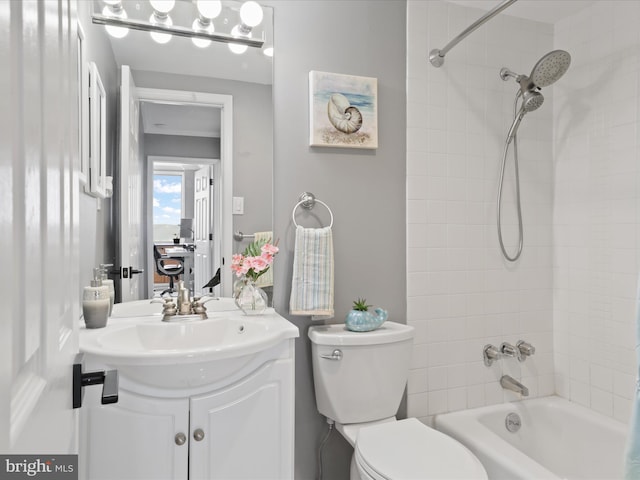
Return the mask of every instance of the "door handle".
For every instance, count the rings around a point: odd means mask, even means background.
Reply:
[[[144,273],[144,269],[137,269],[133,267],[121,267],[112,271],[114,274],[118,275],[123,279],[128,279],[132,277],[132,276],[136,274],[140,274]]]
[[[110,404],[118,402],[118,388],[119,382],[117,370],[87,372],[83,372],[83,354],[78,354],[73,365],[73,378],[72,393],[73,409],[82,407],[83,391],[83,387],[93,385],[103,384],[101,399],[101,404]]]

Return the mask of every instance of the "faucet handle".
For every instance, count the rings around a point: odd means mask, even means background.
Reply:
[[[501,354],[497,347],[487,343],[483,349],[483,355],[484,363],[488,368],[492,365],[494,361],[498,360],[500,358]]]
[[[535,352],[535,347],[523,340],[519,340],[516,344],[516,346],[518,353],[518,360],[522,362],[529,356],[533,355]]]
[[[516,347],[506,342],[503,342],[500,347],[500,351],[503,355],[511,357],[516,357],[518,352],[517,351]]]

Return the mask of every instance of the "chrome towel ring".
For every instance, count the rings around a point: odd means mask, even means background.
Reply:
[[[299,196],[299,200],[294,207],[292,213],[292,219],[295,226],[298,227],[298,225],[295,219],[295,213],[298,207],[302,206],[300,207],[310,210],[314,208],[316,202],[324,206],[328,211],[330,215],[330,223],[329,228],[331,228],[333,224],[333,215],[332,211],[328,205],[322,201],[315,198],[313,194],[309,192],[304,192]]]

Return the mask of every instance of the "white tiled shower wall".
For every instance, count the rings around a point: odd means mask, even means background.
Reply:
[[[628,416],[634,369],[633,302],[638,261],[639,222],[637,125],[638,99],[638,39],[624,6],[638,2],[598,2],[586,12],[552,26],[500,14],[448,53],[443,68],[434,68],[427,60],[429,49],[441,47],[484,13],[480,10],[437,1],[408,1],[408,117],[407,124],[408,322],[417,329],[409,382],[408,414],[429,421],[433,414],[514,400],[518,396],[502,389],[497,380],[506,373],[525,383],[532,397],[557,393],[623,420]],[[505,138],[513,117],[514,81],[504,82],[497,76],[502,66],[527,75],[537,60],[555,47],[569,50],[574,58],[570,71],[552,88],[544,88],[545,105],[526,116],[518,132],[521,188],[525,231],[525,250],[515,265],[502,260],[497,241],[495,199]],[[505,358],[487,369],[481,361],[484,344],[514,343],[521,338],[536,346],[536,354],[523,363]],[[508,250],[513,253],[517,240],[512,153],[510,149],[503,217]],[[604,45],[596,45],[603,33],[597,22],[607,5],[615,5],[609,13]],[[612,51],[617,53],[603,63],[601,57]],[[610,69],[625,75],[607,76]]]
[[[640,178],[638,139],[640,48],[640,1],[601,1],[575,15],[555,23],[554,46],[570,51],[573,57],[572,66],[563,79],[556,84],[554,108],[554,279],[554,350],[557,393],[605,414],[626,421],[629,416],[636,372],[634,351],[635,299],[639,268],[640,211],[639,204]]]

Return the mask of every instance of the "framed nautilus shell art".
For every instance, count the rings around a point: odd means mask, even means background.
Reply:
[[[373,149],[378,148],[377,103],[377,78],[312,71],[309,74],[310,120],[310,146]]]

